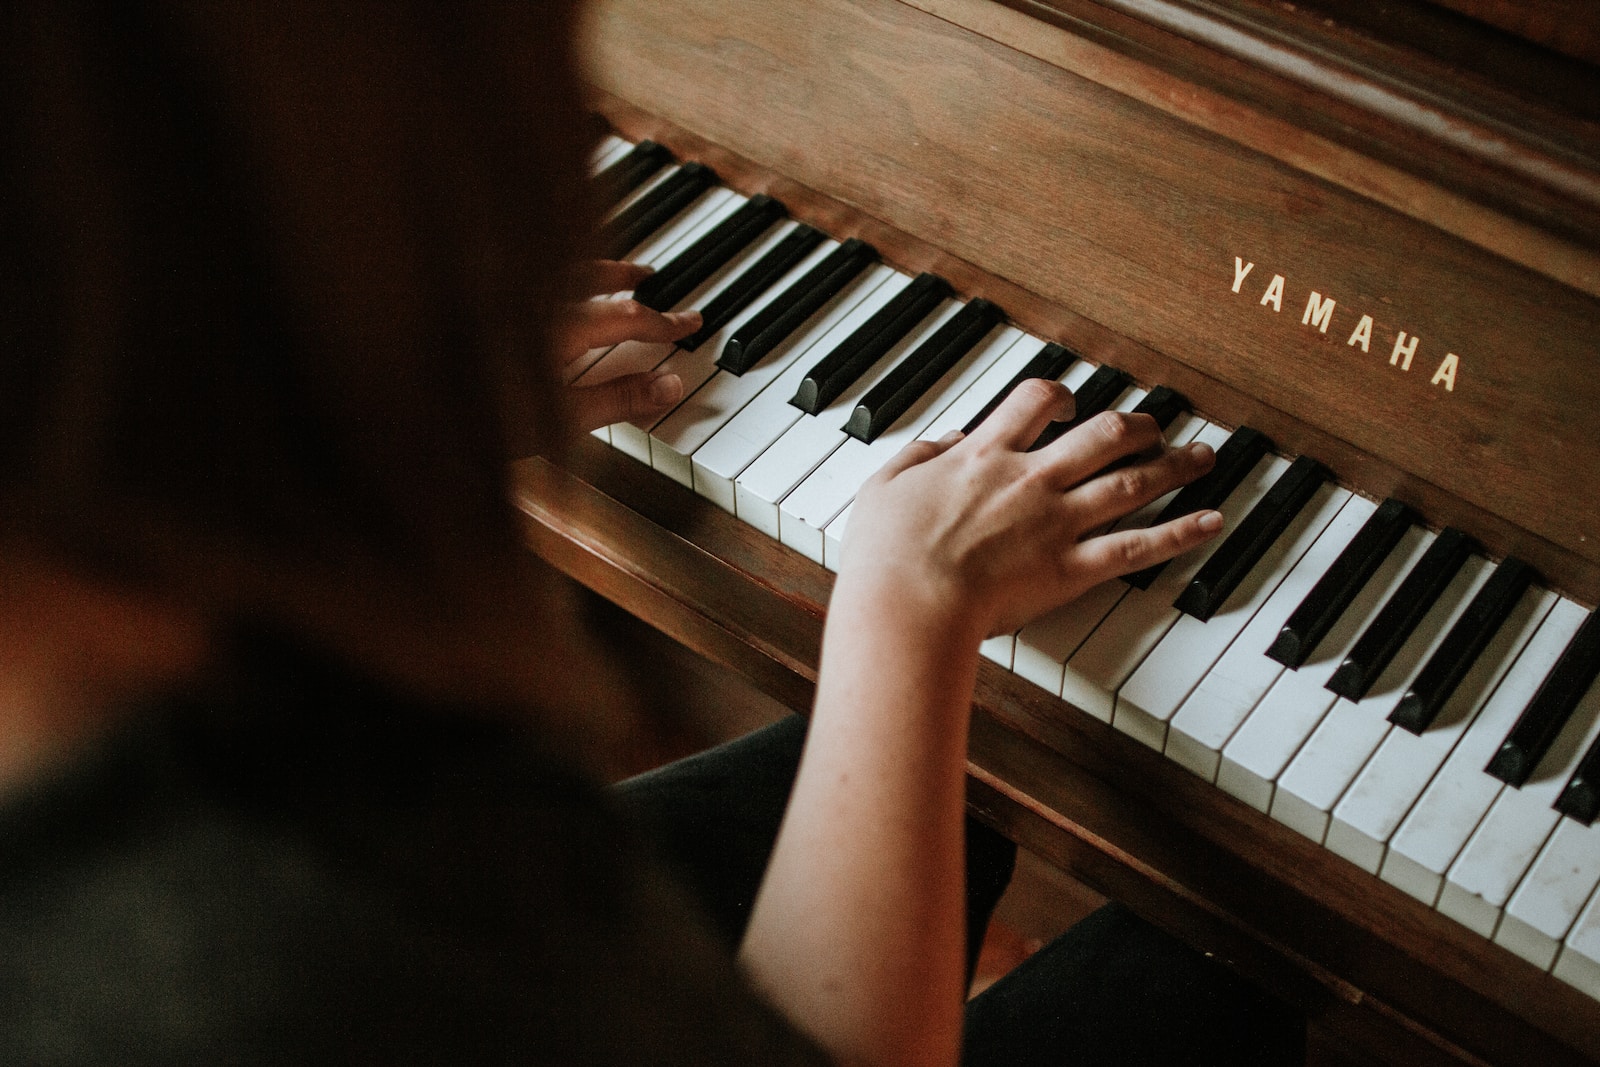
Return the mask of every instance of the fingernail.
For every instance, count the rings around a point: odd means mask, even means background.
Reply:
[[[943,435],[940,439],[940,443],[943,444],[951,445],[963,439],[965,435],[961,430],[953,430]]]
[[[1203,532],[1212,533],[1220,531],[1224,524],[1224,519],[1220,512],[1213,510],[1202,513],[1198,518],[1198,526]]]
[[[674,403],[681,397],[683,386],[681,378],[677,374],[665,373],[653,379],[649,389],[649,397],[652,402],[659,405]]]
[[[687,310],[679,312],[670,313],[668,317],[680,325],[698,328],[702,323],[702,316],[700,312],[695,310]]]
[[[1213,456],[1214,452],[1211,446],[1204,442],[1200,442],[1196,441],[1191,443],[1187,446],[1188,450],[1193,457],[1197,459],[1205,459]]]

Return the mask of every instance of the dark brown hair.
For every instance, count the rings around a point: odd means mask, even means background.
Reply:
[[[510,428],[523,432],[529,448],[551,448],[559,435],[546,335],[586,221],[579,179],[583,131],[571,51],[573,13],[562,3],[289,2],[232,4],[44,1],[9,5],[0,17],[0,537],[24,540],[81,569],[189,601],[218,617],[266,614],[447,688],[515,655],[544,609],[504,487]]]

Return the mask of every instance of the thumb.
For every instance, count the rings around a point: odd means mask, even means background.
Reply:
[[[676,373],[638,373],[617,378],[598,385],[573,388],[570,393],[575,406],[575,419],[580,429],[586,431],[619,422],[631,421],[664,413],[677,403],[683,395],[683,381]]]

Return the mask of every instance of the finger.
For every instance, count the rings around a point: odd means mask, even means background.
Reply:
[[[667,373],[656,374],[638,373],[614,379],[599,385],[574,388],[568,391],[575,407],[574,419],[582,430],[587,431],[618,422],[652,419],[671,409],[683,396],[683,381],[677,374]]]
[[[1215,452],[1205,443],[1196,442],[1182,447],[1168,450],[1153,458],[1096,474],[1068,493],[1066,499],[1082,528],[1092,529],[1115,521],[1173,490],[1191,482],[1213,469]]]
[[[597,260],[586,263],[579,268],[577,277],[578,291],[585,295],[611,294],[630,291],[654,272],[652,267],[624,261],[610,260]]]
[[[636,301],[630,300],[592,300],[581,302],[573,308],[565,330],[563,348],[571,360],[594,348],[609,346],[632,340],[647,342],[671,342],[686,336],[700,327],[702,319],[698,311],[660,313]]]
[[[1095,581],[1103,581],[1165,562],[1210,540],[1222,530],[1223,518],[1219,512],[1208,510],[1189,514],[1154,527],[1112,532],[1081,542],[1071,550],[1089,574],[1097,576]]]
[[[907,445],[888,460],[874,477],[881,479],[890,479],[906,470],[937,457],[962,439],[963,435],[958,431],[953,431],[936,440],[916,440]]]
[[[1054,482],[1064,488],[1080,483],[1118,461],[1164,445],[1163,432],[1155,419],[1148,415],[1107,410],[1095,416],[1060,437],[1038,453],[1038,460],[1048,467]]]
[[[1072,394],[1063,384],[1045,379],[1026,379],[1017,385],[1005,399],[972,433],[974,440],[984,443],[996,443],[1017,451],[1026,451],[1050,422],[1071,419],[1074,409]]]

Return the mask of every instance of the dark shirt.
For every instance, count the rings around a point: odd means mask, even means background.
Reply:
[[[824,1057],[746,987],[727,950],[677,884],[651,863],[600,787],[544,754],[534,734],[482,713],[410,702],[280,641],[253,639],[226,694],[166,701],[49,779],[0,804],[0,1063],[343,1063],[768,1064],[824,1062]]]

